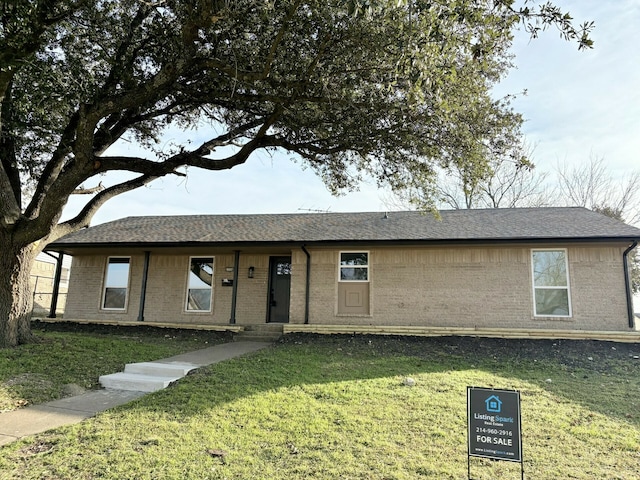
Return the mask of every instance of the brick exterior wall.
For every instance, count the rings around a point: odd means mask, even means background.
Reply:
[[[336,312],[336,303],[339,250],[309,249],[312,258],[309,323],[334,325],[345,324],[361,325],[562,329],[617,331],[628,330],[622,254],[627,245],[592,246],[557,244],[543,248],[567,248],[573,317],[534,317],[531,265],[531,246],[424,248],[408,247],[362,248],[369,252],[371,312],[369,316],[339,316]],[[291,304],[291,323],[304,323],[304,286],[294,281]],[[294,271],[304,271],[306,258],[298,253],[294,257]]]
[[[398,326],[469,327],[626,331],[628,327],[622,260],[625,245],[544,245],[544,248],[567,248],[573,314],[571,318],[535,317],[533,313],[533,291],[531,275],[531,246],[461,247],[389,247],[361,248],[369,252],[370,288],[370,316],[337,315],[338,263],[340,250],[360,250],[352,248],[308,248],[311,256],[309,323],[333,325],[340,324]],[[185,300],[189,255],[151,255],[145,309],[145,321],[223,325],[229,323],[233,287],[222,287],[222,278],[233,278],[234,253],[206,254],[199,252],[198,256],[215,256],[212,312],[201,313],[185,312]],[[74,256],[65,316],[72,319],[98,320],[102,319],[134,321],[138,318],[144,254],[131,255],[129,299],[126,312],[101,311],[100,306],[107,255]],[[266,323],[269,279],[269,254],[241,253],[238,271],[236,321],[240,325]],[[300,248],[280,254],[292,255],[290,322],[300,324],[305,322],[306,255]],[[249,266],[254,266],[254,279],[247,276]]]
[[[186,312],[186,293],[190,255],[150,255],[144,314],[145,321],[193,324],[228,324],[231,318],[232,286],[223,286],[223,279],[233,279],[234,254],[213,254],[200,252],[194,256],[205,257],[214,256],[213,300],[211,312]],[[139,313],[144,258],[144,254],[130,255],[130,275],[127,308],[123,311],[110,311],[101,309],[105,271],[109,255],[74,256],[65,317],[72,319],[94,320],[107,319],[117,321],[137,321]],[[266,323],[269,255],[241,255],[238,270],[238,299],[236,307],[236,321],[242,325]],[[248,268],[254,266],[254,278],[248,278]],[[120,253],[112,256],[125,256]]]

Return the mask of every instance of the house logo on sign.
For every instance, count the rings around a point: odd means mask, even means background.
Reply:
[[[486,399],[485,402],[486,406],[486,410],[489,412],[496,413],[500,413],[501,412],[501,408],[502,402],[497,395],[492,395]]]

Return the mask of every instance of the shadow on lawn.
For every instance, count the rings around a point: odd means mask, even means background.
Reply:
[[[204,409],[265,391],[304,385],[380,378],[399,375],[474,370],[494,374],[503,378],[513,378],[536,385],[554,395],[565,398],[607,416],[640,426],[640,410],[631,404],[640,385],[640,345],[608,342],[565,340],[514,340],[462,337],[398,337],[296,334],[287,336],[272,349],[199,370],[190,375],[185,386],[177,385],[142,400],[144,407],[187,416],[203,413]],[[141,408],[138,403],[124,408]],[[395,362],[387,361],[394,356]],[[460,400],[466,404],[466,397]]]

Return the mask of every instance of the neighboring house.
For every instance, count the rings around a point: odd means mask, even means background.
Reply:
[[[46,249],[74,256],[65,318],[87,321],[110,321],[245,326],[269,323],[289,323],[289,327],[340,326],[343,331],[359,331],[365,326],[373,326],[386,333],[442,327],[497,329],[619,331],[632,331],[635,325],[624,267],[626,255],[640,236],[640,230],[584,208],[542,208],[441,211],[441,220],[420,212],[346,213],[131,217],[85,229],[50,244]]]
[[[42,316],[49,315],[52,302],[53,291],[56,267],[56,260],[47,254],[41,253],[37,258],[31,271],[30,278],[31,287],[33,294],[33,314]],[[61,315],[64,311],[65,303],[69,279],[69,270],[70,264],[64,261],[61,272],[61,279],[59,287],[57,307],[56,312]]]

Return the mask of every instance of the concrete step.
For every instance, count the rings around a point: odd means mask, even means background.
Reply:
[[[235,336],[233,341],[240,342],[267,342],[271,343],[277,341],[281,336],[280,334],[276,335],[269,335],[257,334],[249,335],[251,334],[247,334],[240,336]]]
[[[167,363],[157,362],[140,362],[142,363],[128,364],[125,366],[124,373],[138,374],[143,375],[165,377],[183,377],[192,369],[197,368],[193,364],[176,362]]]
[[[243,330],[237,333],[234,337],[234,341],[273,342],[277,340],[283,335],[283,324],[275,323],[270,323],[264,324],[245,325]]]
[[[112,374],[100,376],[99,381],[104,388],[111,389],[129,391],[152,392],[165,388],[171,383],[181,378],[182,375],[178,376],[162,377],[158,376],[119,372]]]

